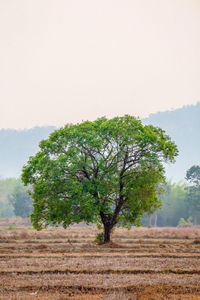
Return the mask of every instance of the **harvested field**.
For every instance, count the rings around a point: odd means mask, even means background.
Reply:
[[[77,300],[118,299],[122,300],[129,299],[200,299],[200,228],[134,228],[129,231],[122,229],[117,229],[112,236],[113,244],[107,245],[98,245],[93,242],[98,231],[95,227],[80,227],[76,226],[65,230],[61,228],[51,229],[38,232],[32,229],[23,228],[12,230],[1,227],[0,232],[0,299],[68,299]]]

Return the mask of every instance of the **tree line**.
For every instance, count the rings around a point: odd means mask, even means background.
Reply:
[[[188,226],[194,224],[200,224],[200,198],[191,197],[190,186],[185,183],[173,183],[169,181],[164,184],[164,193],[160,196],[162,204],[155,213],[147,213],[142,217],[141,224],[148,227],[157,226],[165,227],[168,226]],[[12,178],[5,179],[0,179],[0,217],[6,218],[11,217],[18,216],[23,217],[27,217],[31,214],[33,206],[32,205],[32,199],[20,179]],[[193,190],[192,195],[193,197]]]
[[[170,226],[187,226],[200,224],[200,193],[193,194],[193,187],[185,183],[173,183],[169,181],[164,184],[164,189],[165,189],[164,193],[161,197],[162,204],[161,208],[152,214],[146,214],[142,219],[142,223],[146,226],[150,227],[155,226],[159,226],[163,227]],[[192,187],[192,193],[190,192]]]

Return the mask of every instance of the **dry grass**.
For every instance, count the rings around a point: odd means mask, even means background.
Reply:
[[[95,237],[98,231],[95,227],[76,226],[65,230],[61,228],[48,229],[41,232],[37,232],[30,228],[18,228],[11,230],[5,228],[0,229],[0,299],[56,299],[93,300],[102,299],[107,300],[144,299],[200,299],[200,228],[134,228],[129,231],[122,229],[117,229],[114,233],[112,238],[114,242],[111,246],[99,246],[94,243]]]
[[[17,228],[13,230],[6,229],[6,227],[0,227],[0,239],[43,239],[74,239],[75,242],[80,239],[85,240],[94,240],[96,235],[100,231],[94,226],[74,226],[67,229],[59,228],[50,228],[39,232],[34,230],[30,227]],[[126,230],[121,228],[116,229],[113,235],[113,239],[131,240],[136,239],[196,239],[200,239],[200,227],[196,227],[180,228],[173,227],[157,228],[147,228],[141,227],[137,228],[135,227],[130,230]],[[12,223],[11,221],[7,224]]]

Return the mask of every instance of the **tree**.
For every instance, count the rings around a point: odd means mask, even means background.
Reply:
[[[104,228],[104,242],[110,242],[110,231],[117,225],[129,225],[138,223],[144,212],[148,212],[152,206],[156,206],[159,201],[157,194],[158,184],[164,179],[164,170],[162,162],[173,162],[178,152],[177,147],[161,128],[150,126],[143,126],[141,121],[131,116],[113,118],[109,120],[104,117],[92,122],[87,121],[76,125],[67,125],[63,128],[55,131],[50,135],[49,139],[41,141],[40,150],[34,157],[30,157],[22,172],[23,183],[32,185],[32,197],[34,201],[34,206],[31,220],[34,227],[39,230],[51,224],[62,224],[64,228],[71,224],[83,221],[102,224]]]
[[[163,188],[165,191],[161,197],[162,203],[162,207],[157,213],[157,222],[158,226],[176,226],[179,224],[180,218],[185,218],[186,220],[189,216],[188,207],[187,208],[186,197],[187,192],[185,189],[186,185],[181,183],[177,183],[165,182]]]
[[[9,200],[9,198],[12,193],[14,189],[18,184],[18,183],[20,180],[16,178],[8,178],[4,179],[1,179],[0,182],[0,205],[1,213],[2,211],[1,217],[13,217],[14,215],[13,207]]]
[[[187,188],[188,193],[187,194],[187,198],[189,205],[189,207],[193,214],[194,225],[198,224],[197,223],[197,214],[200,209],[200,166],[195,165],[186,171],[186,180],[192,185],[188,187]]]
[[[9,196],[10,203],[11,203],[14,209],[14,212],[16,216],[24,217],[28,217],[32,210],[32,199],[30,195],[28,194],[27,190],[21,182],[18,182],[13,191]]]
[[[188,181],[199,188],[200,188],[200,166],[195,165],[193,166],[189,169],[187,170],[186,175],[186,180]]]

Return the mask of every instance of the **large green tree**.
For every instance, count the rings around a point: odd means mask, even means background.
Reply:
[[[35,156],[31,157],[23,169],[22,176],[23,183],[32,185],[32,197],[34,201],[34,208],[31,216],[32,224],[36,229],[40,229],[50,224],[61,224],[65,227],[71,224],[83,221],[102,224],[104,228],[104,242],[110,241],[110,233],[115,225],[128,225],[137,223],[145,212],[149,212],[152,206],[156,206],[159,201],[157,195],[159,184],[164,178],[163,162],[173,162],[178,151],[176,146],[161,128],[150,126],[143,126],[141,121],[131,116],[124,116],[111,119],[101,118],[93,122],[86,121],[76,125],[68,125],[53,132],[47,140],[41,141],[40,150]]]

